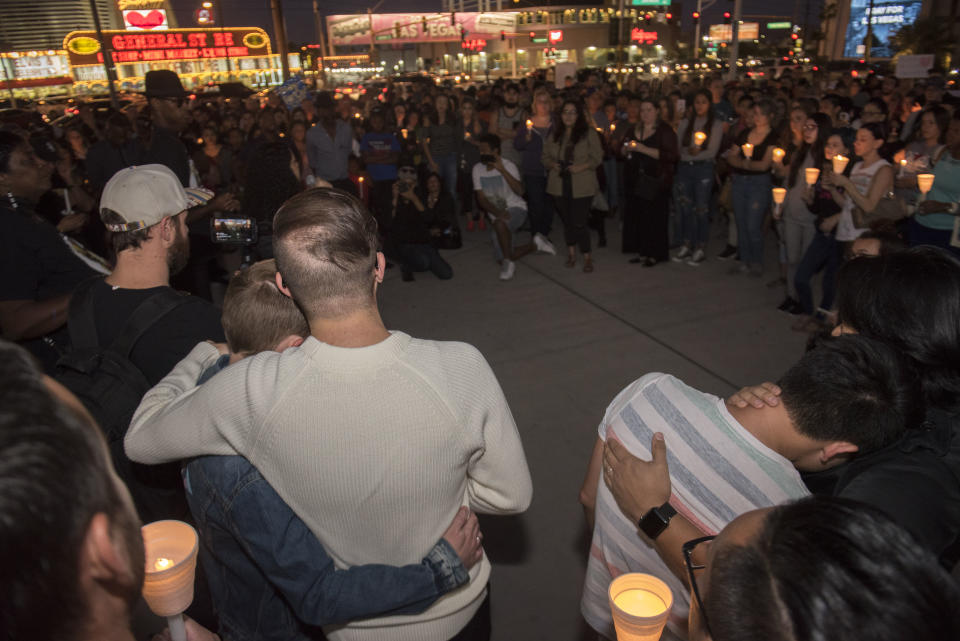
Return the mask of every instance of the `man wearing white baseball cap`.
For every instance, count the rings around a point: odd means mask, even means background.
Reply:
[[[187,210],[210,200],[212,193],[201,189],[184,189],[174,173],[165,165],[151,164],[122,169],[107,182],[100,201],[100,216],[109,233],[108,243],[116,257],[114,269],[107,277],[88,280],[76,288],[70,307],[68,324],[74,351],[60,362],[60,381],[84,401],[112,443],[123,436],[141,395],[158,382],[200,341],[224,341],[219,310],[204,299],[183,294],[170,287],[170,278],[186,265],[189,254]],[[163,518],[184,518],[189,514],[176,466],[160,473],[135,469],[123,454],[121,448],[110,447],[119,473],[130,488],[138,511],[145,522]],[[143,388],[114,380],[133,376],[115,376],[111,383],[124,389],[107,391],[101,366],[88,365],[106,351],[127,361],[141,372]]]

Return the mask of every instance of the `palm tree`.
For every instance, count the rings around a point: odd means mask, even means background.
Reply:
[[[892,35],[890,43],[893,49],[897,51],[894,62],[900,55],[935,54],[936,66],[945,69],[944,64],[954,47],[953,38],[949,30],[944,28],[942,16],[931,16],[916,20],[913,24],[905,25]]]

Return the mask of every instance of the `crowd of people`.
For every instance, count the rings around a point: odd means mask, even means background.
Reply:
[[[532,483],[518,428],[498,380],[480,352],[465,343],[426,340],[386,329],[376,296],[391,263],[408,282],[419,272],[454,278],[448,258],[468,234],[487,232],[501,281],[513,278],[521,256],[555,253],[561,225],[567,267],[593,273],[610,225],[619,225],[622,260],[649,268],[664,262],[732,261],[732,275],[764,276],[766,240],[777,238],[783,311],[798,314],[797,330],[822,331],[779,381],[745,389],[725,401],[659,372],[646,374],[617,394],[603,416],[580,496],[592,536],[581,610],[600,637],[615,639],[606,589],[617,574],[640,570],[666,580],[676,597],[665,639],[960,639],[960,590],[948,573],[960,559],[960,218],[960,115],[937,77],[913,88],[892,78],[842,79],[828,87],[791,75],[761,84],[678,77],[617,87],[592,71],[558,89],[537,76],[463,88],[429,82],[390,84],[352,98],[325,91],[292,105],[279,93],[241,100],[188,95],[173,72],[151,71],[143,104],[98,117],[87,108],[62,130],[32,124],[0,130],[0,215],[6,228],[0,259],[6,287],[0,299],[0,548],[0,627],[9,638],[132,638],[128,623],[145,571],[137,523],[174,518],[197,526],[201,550],[190,638],[364,640],[489,640],[491,567],[475,513],[516,514],[531,505]],[[709,256],[712,227],[725,227],[726,247]],[[822,272],[820,305],[815,305],[813,279]]]

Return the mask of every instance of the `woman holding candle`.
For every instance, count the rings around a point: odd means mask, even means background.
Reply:
[[[515,149],[521,153],[520,168],[528,210],[528,217],[533,235],[538,235],[552,247],[549,240],[554,216],[554,204],[547,194],[547,171],[542,160],[545,141],[549,138],[553,130],[552,100],[548,91],[544,88],[539,88],[533,96],[531,117],[522,128],[518,127],[512,142]]]
[[[733,172],[732,195],[741,264],[734,267],[731,273],[747,273],[755,277],[761,277],[763,272],[763,220],[770,205],[772,184],[770,172],[772,161],[772,151],[776,144],[776,135],[772,127],[771,119],[774,112],[774,104],[767,100],[760,100],[753,108],[753,126],[736,137],[736,144],[729,149],[725,157]]]
[[[849,178],[843,174],[828,173],[824,179],[824,184],[831,193],[835,201],[844,203],[836,229],[837,242],[846,243],[845,248],[867,229],[866,221],[878,211],[882,200],[893,188],[894,174],[891,164],[880,156],[880,149],[885,143],[886,131],[883,125],[878,123],[866,123],[858,129],[854,143],[854,153],[862,159],[854,165]],[[842,195],[838,188],[843,188]]]
[[[933,185],[923,202],[919,204],[916,215],[911,219],[908,232],[910,245],[934,245],[948,249],[955,255],[960,256],[960,248],[952,240],[957,233],[960,210],[960,112],[956,112],[950,122],[947,130],[946,147],[933,170]]]
[[[673,259],[677,262],[685,261],[692,266],[697,266],[705,260],[705,247],[708,239],[710,199],[715,178],[716,158],[723,137],[722,122],[714,117],[710,91],[700,89],[694,96],[692,109],[688,118],[682,121],[679,128],[680,156],[673,193],[677,211],[680,217],[683,245]]]
[[[675,164],[679,156],[677,136],[669,125],[659,119],[657,106],[653,99],[642,99],[640,107],[640,121],[626,133],[619,152],[625,157],[624,182],[628,189],[628,202],[624,211],[623,238],[623,253],[637,252],[639,256],[629,259],[631,263],[650,267],[668,259],[668,231],[669,201]]]
[[[816,217],[807,207],[815,183],[809,184],[806,177],[806,170],[813,168],[822,174],[826,160],[824,150],[831,130],[829,117],[824,114],[816,113],[807,119],[803,127],[803,138],[801,146],[797,148],[787,170],[784,185],[787,189],[780,228],[785,251],[786,279],[786,297],[777,309],[792,314],[798,314],[803,311],[795,285],[795,278],[798,266],[816,233]]]
[[[591,202],[599,187],[595,171],[602,161],[603,153],[600,137],[588,123],[582,104],[578,101],[566,99],[561,108],[561,118],[553,132],[545,141],[542,162],[549,172],[547,191],[553,198],[557,209],[564,223],[568,257],[565,265],[571,269],[577,262],[576,252],[578,247],[584,258],[583,271],[590,274],[594,269],[591,253],[590,231],[587,225]]]
[[[821,328],[833,306],[836,284],[836,274],[842,260],[842,253],[836,241],[835,232],[842,208],[841,201],[834,200],[833,195],[824,185],[824,176],[834,172],[832,158],[849,156],[852,140],[843,139],[840,133],[834,132],[828,136],[823,150],[824,164],[820,179],[806,196],[807,207],[815,217],[814,225],[816,230],[812,241],[803,255],[797,268],[794,283],[803,316],[792,328],[797,331],[815,331]],[[815,314],[812,286],[813,277],[823,270],[821,303]],[[853,166],[841,162],[836,166],[844,165],[843,172],[849,173]]]
[[[919,135],[904,148],[900,171],[895,180],[896,196],[911,206],[917,202],[917,174],[927,172],[933,168],[944,148],[951,115],[943,106],[936,105],[922,112],[920,119]]]

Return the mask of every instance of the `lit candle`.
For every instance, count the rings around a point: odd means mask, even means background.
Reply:
[[[615,132],[615,127],[616,127],[615,123],[611,123],[610,126],[610,130],[611,134]]]
[[[401,131],[402,137],[405,139],[407,139],[408,135],[408,131],[406,128],[402,128]]]
[[[706,140],[707,136],[705,132],[698,131],[694,133],[694,142],[697,147],[701,147]]]
[[[781,163],[785,156],[785,149],[777,147],[772,150],[772,155],[774,162]]]
[[[917,177],[918,188],[924,196],[931,190],[934,182],[934,174],[925,173],[923,174],[918,174]]]
[[[834,156],[832,160],[832,165],[834,173],[838,174],[842,174],[846,168],[850,159],[840,154]]]
[[[361,113],[359,112],[355,112],[354,116],[356,119],[360,119],[361,117]]]
[[[819,177],[820,170],[814,167],[804,169],[805,173],[806,183],[811,186],[815,184]]]
[[[469,131],[465,131],[464,139],[468,141],[470,140],[471,136],[470,132]]]
[[[362,200],[364,199],[364,177],[360,176],[358,179],[359,198]]]
[[[752,156],[754,148],[754,145],[750,143],[744,143],[741,147],[743,155],[749,160]]]
[[[904,175],[908,161],[907,162],[906,158],[902,158],[899,162],[900,168],[899,173],[900,178]]]
[[[533,122],[531,119],[527,119],[526,122],[526,127],[528,131],[532,129],[533,127]]]
[[[182,613],[190,606],[194,595],[194,578],[198,547],[198,538],[196,532],[190,525],[178,521],[166,520],[147,524],[141,528],[146,560],[142,595],[153,613],[161,617],[166,617],[171,636],[174,641],[186,641],[186,635]]]
[[[786,194],[787,189],[780,187],[776,187],[772,189],[772,194],[774,202],[778,205],[780,205],[784,202]]]
[[[662,614],[666,609],[666,605],[662,598],[650,591],[642,589],[629,589],[623,591],[616,595],[614,602],[616,606],[625,612],[633,616],[644,617],[650,617]]]
[[[162,557],[156,560],[154,566],[155,571],[162,571],[167,569],[171,567],[174,562],[170,559]]]
[[[599,127],[596,127],[596,131],[600,134],[602,135],[603,133],[603,129]]]

